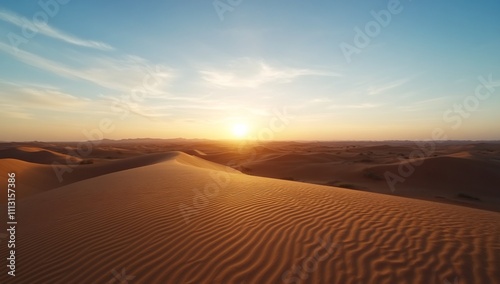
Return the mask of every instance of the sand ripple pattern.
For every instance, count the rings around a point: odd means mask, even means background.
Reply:
[[[463,207],[328,187],[248,176],[238,173],[223,174],[229,181],[213,196],[208,197],[186,223],[179,209],[180,204],[193,207],[194,189],[202,190],[208,184],[213,184],[216,170],[187,164],[172,159],[162,163],[101,176],[56,189],[24,200],[19,204],[18,257],[17,277],[10,279],[4,272],[0,276],[0,283],[121,283],[111,271],[125,271],[131,278],[128,283],[401,283],[452,283],[457,276],[461,283],[494,283],[500,279],[500,214]],[[296,273],[294,277],[286,278],[285,273],[311,257],[321,246],[321,240],[330,240],[336,246],[325,258],[315,263],[308,273]],[[2,244],[2,260],[8,254]]]

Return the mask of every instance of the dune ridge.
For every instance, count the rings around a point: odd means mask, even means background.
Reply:
[[[3,172],[15,172],[18,177],[18,183],[24,189],[18,193],[17,199],[20,199],[49,190],[87,179],[128,169],[150,165],[174,158],[183,153],[176,151],[149,154],[116,160],[112,160],[98,161],[93,164],[76,164],[61,162],[57,162],[60,171],[65,173],[60,175],[60,180],[52,164],[49,165],[45,164],[35,163],[14,159],[0,159],[0,170]],[[201,165],[223,168],[222,166],[208,161],[200,162]],[[0,182],[6,184],[7,176],[0,176]],[[5,203],[7,197],[2,195],[0,198],[0,203]],[[189,158],[185,157],[184,159],[178,159],[182,162],[189,163]]]

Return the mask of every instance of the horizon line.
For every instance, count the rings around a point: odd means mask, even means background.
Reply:
[[[105,141],[115,142],[135,140],[182,140],[201,141],[199,140],[218,142],[256,142],[260,143],[279,142],[408,142],[423,141],[428,142],[432,141],[440,143],[443,142],[500,142],[500,139],[458,139],[444,140],[422,139],[392,139],[380,140],[358,139],[349,140],[345,139],[335,140],[302,139],[276,140],[243,139],[231,139],[227,138],[223,139],[195,138],[189,138],[177,137],[175,138],[132,138],[112,139],[82,140],[36,140],[14,141],[6,141],[0,140],[0,143],[73,143],[92,142],[101,141],[98,143],[107,142]]]

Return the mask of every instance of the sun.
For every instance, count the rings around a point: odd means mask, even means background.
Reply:
[[[247,136],[249,131],[249,129],[248,125],[241,123],[237,123],[239,124],[234,124],[232,127],[232,134],[237,138],[243,138]]]

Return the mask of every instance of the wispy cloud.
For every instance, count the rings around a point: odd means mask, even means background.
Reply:
[[[88,101],[87,99],[79,98],[69,94],[63,92],[59,90],[52,89],[42,89],[26,88],[22,88],[17,94],[17,99],[23,101],[23,103],[33,105],[40,106],[63,107],[74,107],[81,106],[87,103]]]
[[[3,110],[1,116],[13,119],[33,119],[35,113],[41,113],[50,114],[64,112],[71,113],[84,112],[90,109],[97,109],[89,106],[93,103],[88,99],[76,97],[61,90],[55,87],[48,85],[37,86],[37,84],[27,84],[25,85],[13,82],[0,81],[0,106]]]
[[[363,104],[334,104],[327,107],[329,109],[366,109],[377,108],[383,106],[383,104],[361,103]]]
[[[82,107],[89,104],[90,100],[85,98],[77,97],[52,86],[45,86],[42,88],[36,87],[33,85],[28,85],[24,86],[14,83],[0,81],[1,91],[0,103],[32,108],[56,110],[71,110],[76,107]]]
[[[376,86],[371,86],[367,88],[367,91],[369,95],[378,95],[399,87],[403,85],[409,81],[408,79],[401,79],[399,80],[393,81],[391,82]]]
[[[248,58],[234,60],[226,69],[205,69],[200,71],[203,79],[207,82],[214,85],[222,87],[232,87],[255,88],[259,87],[265,84],[274,83],[288,83],[299,77],[306,76],[341,76],[337,73],[310,69],[302,69],[287,67],[279,67],[273,66],[261,60],[252,60]]]
[[[162,89],[165,85],[173,76],[173,71],[167,69],[147,70],[143,61],[138,62],[138,58],[127,56],[123,58],[97,57],[90,57],[82,54],[80,58],[84,58],[82,64],[88,64],[84,67],[72,67],[23,50],[14,51],[10,46],[0,41],[0,50],[9,54],[13,57],[24,63],[46,71],[52,72],[56,75],[73,79],[79,79],[91,82],[99,86],[112,90],[129,93],[136,88],[143,86],[146,78],[155,77],[158,84],[154,85],[154,89],[148,87],[149,95],[158,95],[162,93]]]
[[[50,24],[37,25],[23,17],[12,12],[0,8],[0,20],[4,21],[17,26],[21,28],[27,28],[33,31],[36,31],[40,34],[71,44],[79,46],[103,50],[111,50],[114,48],[109,45],[102,42],[82,39],[57,29],[49,25]]]
[[[309,103],[316,104],[320,104],[332,102],[332,99],[328,98],[313,98],[306,102]]]
[[[33,119],[33,118],[32,114],[31,114],[25,110],[13,104],[1,103],[0,104],[0,109],[1,107],[2,111],[0,114],[0,116],[12,119]]]
[[[439,97],[412,102],[406,105],[401,105],[397,107],[399,109],[406,112],[422,111],[426,110],[435,109],[442,109],[443,105],[446,101],[450,99],[450,96],[441,96],[443,97]]]

